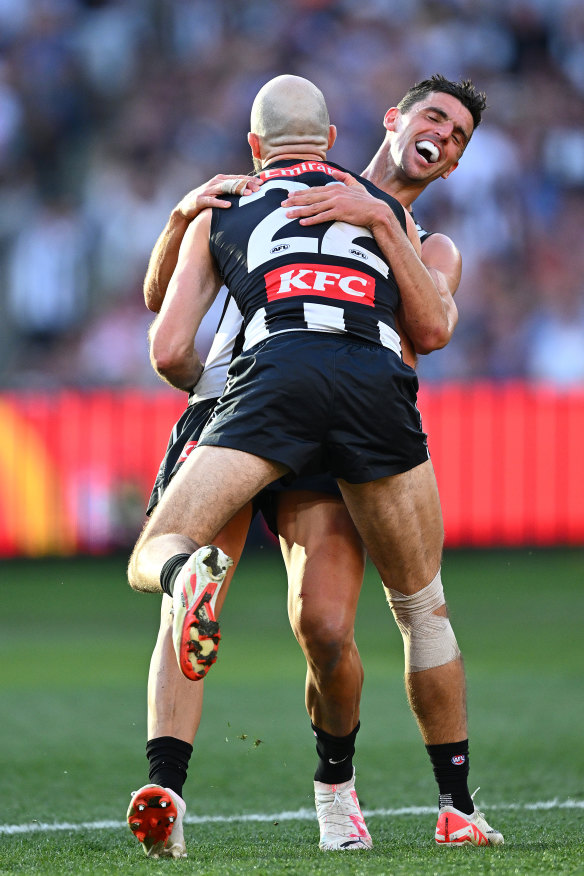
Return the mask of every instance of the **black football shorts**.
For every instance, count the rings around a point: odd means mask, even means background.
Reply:
[[[152,491],[147,508],[147,512],[149,516],[160,500],[171,479],[196,445],[204,426],[217,402],[217,398],[201,401],[187,407],[173,428],[169,440],[166,452],[159,469]]]
[[[199,444],[234,448],[284,464],[297,476],[328,472],[351,483],[363,483],[410,470],[430,458],[416,403],[418,383],[415,371],[404,363],[396,353],[382,346],[359,341],[340,334],[299,331],[291,331],[271,336],[236,358],[230,366],[226,388],[199,439]]]

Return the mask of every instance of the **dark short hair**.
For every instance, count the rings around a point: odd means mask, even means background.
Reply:
[[[473,119],[473,131],[480,124],[482,113],[487,105],[485,93],[477,90],[470,79],[465,79],[458,82],[449,80],[440,74],[435,74],[429,79],[423,80],[410,88],[398,104],[398,108],[402,113],[406,113],[418,102],[424,99],[433,93],[439,92],[451,95],[460,101],[469,111]]]

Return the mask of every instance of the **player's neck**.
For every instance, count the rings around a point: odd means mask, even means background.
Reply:
[[[283,160],[318,161],[323,161],[326,157],[326,153],[316,152],[301,152],[296,152],[284,153],[272,155],[262,161],[262,169],[275,162]]]
[[[382,190],[395,198],[407,209],[424,189],[426,184],[412,182],[401,175],[399,169],[393,162],[390,155],[388,145],[384,143],[372,159],[361,175]]]

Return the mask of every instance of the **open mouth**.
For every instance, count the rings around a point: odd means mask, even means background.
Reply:
[[[429,163],[436,163],[440,157],[440,152],[437,146],[432,141],[426,140],[421,140],[416,142],[416,151]]]

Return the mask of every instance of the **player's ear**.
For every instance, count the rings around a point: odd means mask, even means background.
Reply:
[[[397,118],[399,114],[399,109],[396,107],[391,107],[385,114],[383,123],[386,130],[391,131],[395,130],[395,125]]]
[[[252,132],[249,132],[247,137],[252,153],[253,158],[261,160],[261,155],[260,144],[258,135]]]
[[[459,162],[457,161],[446,171],[440,176],[444,179],[447,179],[452,172],[458,167]]]
[[[331,149],[337,137],[337,131],[336,126],[330,124],[329,128],[328,141],[327,150]]]

